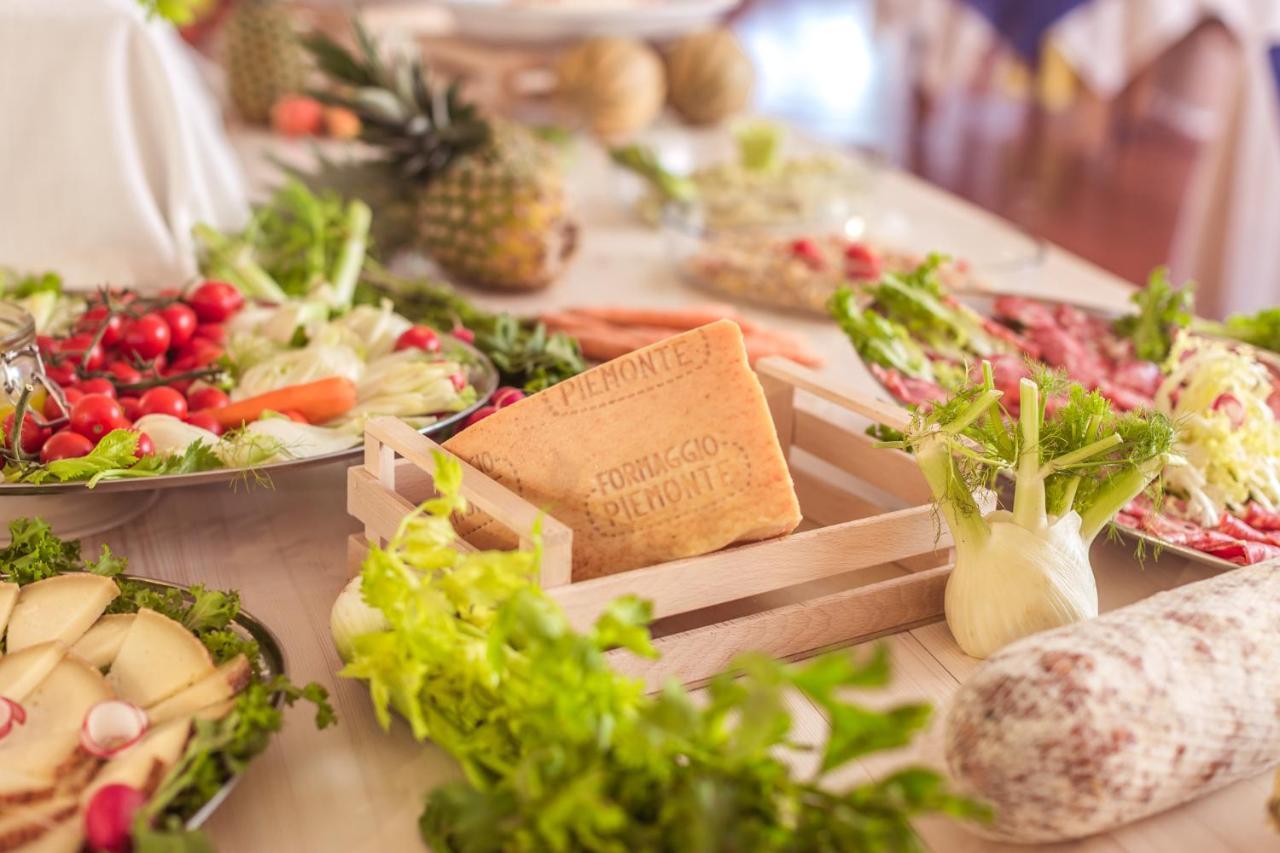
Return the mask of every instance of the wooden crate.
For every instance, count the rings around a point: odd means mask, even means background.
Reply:
[[[926,484],[914,461],[905,453],[877,448],[847,413],[901,427],[907,414],[897,406],[827,388],[812,373],[781,359],[766,359],[757,368],[781,442],[786,451],[805,520],[800,531],[788,536],[579,582],[571,582],[572,530],[463,461],[463,493],[470,503],[518,535],[528,532],[536,518],[542,518],[544,554],[541,582],[560,603],[574,626],[587,627],[609,600],[630,592],[653,601],[658,661],[617,653],[614,665],[656,687],[670,675],[694,685],[723,670],[736,654],[751,649],[787,659],[940,620],[952,541],[932,506]],[[433,451],[442,448],[396,419],[378,417],[367,424],[364,464],[349,470],[348,511],[364,524],[364,534],[351,537],[350,568],[356,573],[370,542],[386,542],[407,512],[432,494]]]

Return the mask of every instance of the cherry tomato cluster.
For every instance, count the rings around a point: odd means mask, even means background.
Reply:
[[[490,404],[479,408],[470,415],[464,423],[464,427],[468,427],[490,416],[499,410],[515,403],[525,398],[524,392],[519,389],[509,386],[502,386],[497,389],[490,399]]]
[[[225,343],[224,323],[244,306],[243,296],[233,285],[216,281],[204,281],[184,295],[172,292],[153,299],[125,291],[104,291],[94,296],[67,337],[37,337],[47,376],[60,387],[67,404],[66,412],[53,395],[47,396],[38,417],[31,411],[23,420],[17,441],[25,457],[37,456],[42,463],[87,455],[103,436],[115,429],[131,429],[135,420],[150,414],[165,414],[219,434],[223,430],[208,411],[228,405],[230,399],[222,390],[199,380],[216,378]],[[140,434],[137,450],[139,457],[155,452],[150,437]],[[15,413],[10,413],[3,424],[5,437],[14,436]]]
[[[847,278],[855,280],[877,279],[883,270],[880,256],[867,244],[855,241],[847,241],[844,246],[842,259],[843,272]],[[830,263],[823,248],[818,241],[807,238],[799,238],[790,242],[788,249],[791,255],[815,271],[824,271]]]

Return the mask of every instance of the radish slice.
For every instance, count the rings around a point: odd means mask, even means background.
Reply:
[[[136,743],[148,729],[148,719],[145,711],[133,704],[120,700],[107,700],[96,704],[88,710],[82,725],[80,740],[82,747],[92,755],[102,758],[108,758]]]
[[[25,724],[27,718],[24,706],[14,700],[4,697],[0,697],[0,703],[6,704],[12,715],[12,722],[17,725]],[[0,711],[0,717],[3,717],[3,711]]]
[[[128,853],[132,846],[132,826],[136,812],[146,803],[146,797],[139,789],[123,784],[109,784],[99,789],[89,801],[84,814],[85,835],[90,848],[96,851],[107,851],[111,853]]]

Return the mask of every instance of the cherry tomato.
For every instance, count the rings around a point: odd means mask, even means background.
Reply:
[[[41,355],[46,356],[58,350],[58,340],[52,337],[45,335],[37,335],[35,340],[39,351]]]
[[[65,430],[54,434],[44,444],[40,450],[40,461],[46,463],[63,459],[83,457],[93,450],[93,443],[83,435],[69,430]]]
[[[134,455],[140,459],[146,456],[153,455],[156,451],[154,443],[148,434],[144,432],[138,432],[138,440],[135,448]]]
[[[194,380],[190,379],[183,379],[179,380],[171,380],[167,387],[168,387],[176,391],[185,397]]]
[[[804,238],[793,240],[790,246],[790,251],[793,256],[802,261],[813,270],[821,270],[825,265],[822,251],[818,243],[811,239]]]
[[[227,393],[216,387],[204,385],[188,391],[188,406],[191,411],[196,411],[222,408],[230,403]]]
[[[192,425],[209,431],[216,435],[221,435],[224,429],[220,422],[215,419],[211,414],[201,411],[197,411],[189,414],[186,422]]]
[[[38,452],[48,436],[47,430],[38,424],[30,412],[23,419],[21,434],[21,448],[25,454],[33,454]],[[4,439],[6,448],[12,446],[12,439],[15,429],[15,413],[11,412],[5,419],[3,423]]]
[[[65,389],[69,387],[75,380],[75,374],[74,367],[68,362],[60,364],[46,366],[45,371],[45,375],[52,381]]]
[[[113,429],[120,428],[128,425],[121,407],[115,399],[101,394],[86,394],[73,405],[70,417],[70,426],[73,431],[95,442]]]
[[[427,352],[436,352],[440,350],[440,343],[436,332],[426,325],[416,325],[405,331],[396,341],[395,350],[400,351],[413,348],[421,349]]]
[[[64,339],[59,346],[59,351],[70,357],[63,363],[70,365],[73,369],[78,367],[91,371],[97,370],[102,367],[104,359],[102,344],[94,344],[92,336],[85,334],[77,334]]]
[[[146,391],[139,400],[139,409],[142,415],[155,414],[169,415],[180,420],[185,419],[188,411],[187,401],[182,393],[170,387],[160,386]]]
[[[191,306],[202,323],[221,323],[243,308],[244,299],[239,290],[230,284],[218,281],[205,281],[194,289],[186,298],[187,304]]]
[[[104,347],[110,347],[120,340],[125,320],[122,315],[111,312],[107,307],[99,305],[88,309],[77,320],[75,326],[77,332],[93,337],[102,328],[102,335],[100,341]]]
[[[492,405],[499,409],[504,408],[526,397],[523,392],[516,388],[508,386],[503,386],[496,390],[491,399]]]
[[[113,375],[117,384],[133,384],[141,381],[143,377],[140,371],[126,362],[122,361],[114,361],[107,365],[107,371]]]
[[[165,353],[170,345],[170,333],[169,326],[161,315],[154,313],[148,313],[125,326],[121,341],[121,350],[127,354],[135,355],[143,359],[155,359]]]
[[[174,303],[161,310],[160,314],[170,329],[170,347],[180,347],[190,340],[196,330],[198,321],[195,311],[190,307],[181,303]]]
[[[68,416],[51,393],[46,399],[42,410],[46,420],[52,421],[61,419]],[[83,392],[76,388],[63,388],[63,394],[69,407],[83,396]]]
[[[139,397],[130,395],[121,397],[117,401],[121,408],[125,418],[130,421],[136,421],[141,415]]]
[[[102,394],[114,399],[117,395],[114,384],[108,379],[100,377],[85,379],[78,383],[78,390],[85,394]]]
[[[168,299],[176,299],[181,297],[181,289],[173,287],[165,288],[159,291],[156,295],[161,298]]]
[[[848,244],[844,250],[845,260],[845,271],[848,276],[855,279],[873,279],[879,277],[881,270],[881,264],[879,256],[869,247],[865,243],[855,243]]]
[[[219,323],[205,323],[195,327],[194,336],[199,339],[205,340],[218,345],[224,345],[226,341],[226,334],[225,327]]]
[[[498,411],[497,407],[490,405],[479,408],[468,417],[464,424],[464,427],[469,427],[490,416]]]
[[[468,343],[473,343],[475,339],[475,333],[471,330],[463,326],[458,326],[453,329],[451,334],[456,338]]]

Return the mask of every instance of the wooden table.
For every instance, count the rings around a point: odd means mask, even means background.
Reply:
[[[317,733],[304,709],[291,712],[286,730],[254,764],[237,791],[212,819],[208,827],[220,851],[400,851],[422,849],[415,825],[427,789],[457,774],[448,757],[432,746],[416,744],[399,721],[385,734],[375,724],[364,685],[335,677],[340,665],[329,638],[329,610],[347,578],[345,539],[358,528],[345,512],[345,473],[339,465],[276,477],[273,489],[211,487],[163,493],[157,506],[140,519],[99,539],[130,558],[132,571],[171,580],[240,589],[247,608],[265,620],[282,639],[294,681],[318,680],[329,687],[341,721],[337,727]],[[598,152],[578,151],[574,187],[586,227],[580,256],[565,280],[547,292],[530,296],[482,297],[485,303],[527,313],[554,306],[591,303],[676,304],[702,298],[675,281],[660,238],[638,226],[608,198],[612,185]],[[1259,776],[1165,814],[1062,849],[1101,851],[1257,851],[1276,845],[1278,839],[1263,819],[1270,780]],[[937,705],[939,720],[951,693],[977,663],[960,652],[942,623],[889,637],[895,671],[892,688],[868,699],[877,702],[926,699]],[[1204,577],[1213,572],[1171,556],[1140,569],[1126,548],[1102,541],[1093,551],[1104,610]],[[911,215],[952,222],[978,239],[998,239],[1006,226],[979,210],[905,175],[889,173],[877,183],[876,198]],[[1128,286],[1079,259],[1050,247],[1039,273],[999,284],[1116,308],[1126,299]],[[830,323],[746,309],[749,315],[805,335],[829,361],[823,371],[832,381],[867,386],[870,380],[845,340]],[[939,727],[937,723],[907,750],[851,766],[831,784],[850,783],[910,759],[941,766]],[[945,820],[925,820],[918,827],[930,846],[941,851],[1002,850]],[[793,709],[800,738],[818,740],[826,725],[817,708],[800,699]],[[261,175],[261,139],[242,139],[251,172]]]

